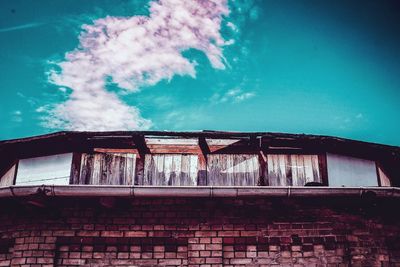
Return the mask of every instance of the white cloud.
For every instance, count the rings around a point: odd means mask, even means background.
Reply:
[[[238,103],[246,100],[251,98],[255,96],[255,92],[246,92],[239,88],[234,88],[230,90],[223,94],[215,93],[211,98],[211,103],[215,104],[226,103]]]
[[[65,128],[71,130],[123,130],[146,129],[150,127],[151,122],[141,117],[139,110],[126,104],[114,93],[106,91],[106,80],[113,82],[124,92],[136,92],[142,87],[155,85],[162,80],[170,80],[175,75],[187,75],[195,77],[196,73],[195,69],[196,63],[183,56],[182,52],[191,48],[204,52],[213,67],[217,69],[224,69],[226,64],[223,55],[223,46],[233,43],[223,39],[220,33],[222,17],[229,13],[226,0],[187,1],[175,0],[162,0],[150,2],[150,16],[116,17],[110,16],[96,20],[90,25],[83,25],[83,31],[79,37],[80,43],[78,48],[66,54],[64,61],[57,64],[61,71],[52,70],[49,74],[50,82],[59,86],[72,89],[70,97],[66,102],[45,108],[47,114],[45,118],[44,125],[51,128]]]

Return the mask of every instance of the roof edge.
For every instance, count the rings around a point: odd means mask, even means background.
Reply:
[[[62,131],[28,137],[18,138],[14,139],[0,140],[0,147],[6,144],[22,143],[59,137],[82,137],[105,136],[109,137],[112,136],[122,136],[126,135],[139,136],[159,136],[182,137],[190,137],[194,138],[199,137],[212,137],[216,138],[231,137],[231,138],[238,137],[260,137],[283,138],[289,138],[300,139],[304,138],[319,139],[327,139],[338,142],[347,142],[356,143],[360,145],[372,146],[376,146],[390,150],[395,150],[400,153],[400,146],[389,145],[380,143],[363,141],[347,138],[324,135],[320,135],[299,133],[295,134],[295,133],[265,132],[246,132],[224,131],[218,131],[204,130],[202,131]]]

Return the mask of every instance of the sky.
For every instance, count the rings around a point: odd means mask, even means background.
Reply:
[[[65,130],[171,130],[184,131],[207,130],[283,132],[329,135],[400,146],[400,3],[396,0],[371,1],[273,0],[213,0],[198,1],[161,0],[157,1],[121,0],[1,0],[0,5],[0,133],[0,139],[10,139]]]

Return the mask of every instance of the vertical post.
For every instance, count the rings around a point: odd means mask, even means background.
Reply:
[[[139,153],[138,153],[136,157],[135,176],[134,181],[134,185],[143,185],[144,173],[144,168],[145,154]]]
[[[144,135],[135,135],[132,137],[138,151],[137,160],[136,158],[135,178],[134,185],[143,185],[144,173],[144,171],[145,155],[150,153],[150,149],[147,146],[146,141]]]
[[[207,156],[210,152],[210,150],[207,143],[205,137],[201,137],[198,139],[200,150],[198,154],[198,180],[197,185],[202,186],[208,185],[207,168]]]
[[[319,154],[318,157],[319,168],[321,176],[322,183],[324,186],[328,186],[329,184],[328,177],[327,162],[327,158],[326,153],[322,154]]]
[[[260,177],[258,183],[259,186],[269,186],[269,181],[268,181],[266,173],[267,169],[267,158],[263,151],[261,149],[258,153],[258,158],[260,169],[259,167]]]
[[[69,184],[79,184],[80,177],[81,161],[81,157],[82,157],[81,153],[73,153],[71,166],[70,179]]]

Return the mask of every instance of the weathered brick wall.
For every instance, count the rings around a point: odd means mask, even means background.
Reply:
[[[348,199],[347,201],[314,199],[299,200],[259,199],[152,199],[118,200],[113,208],[103,208],[97,200],[61,200],[49,202],[46,208],[34,208],[13,202],[2,204],[0,218],[0,266],[210,266],[268,266],[272,265],[289,266],[400,266],[400,226],[395,208],[398,204],[391,201],[376,203]]]

